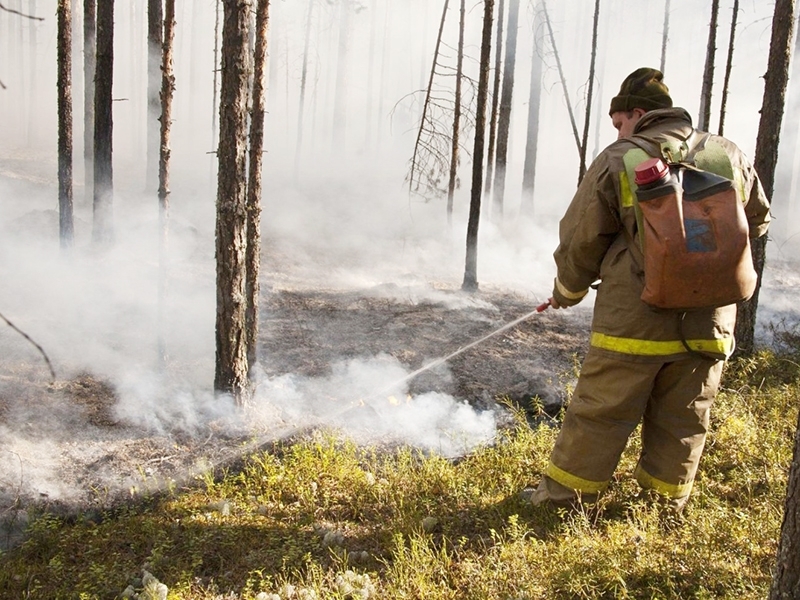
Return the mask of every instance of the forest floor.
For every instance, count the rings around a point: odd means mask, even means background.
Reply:
[[[269,359],[262,365],[264,382],[280,382],[282,377],[323,382],[315,389],[337,384],[325,379],[349,360],[372,369],[371,359],[391,363],[403,384],[364,404],[358,397],[343,402],[333,390],[304,393],[331,394],[329,411],[324,396],[305,412],[260,406],[257,428],[211,419],[190,429],[159,430],[128,423],[115,409],[119,397],[113,383],[88,371],[52,381],[36,355],[31,363],[0,361],[0,430],[7,441],[0,444],[0,547],[13,544],[26,523],[28,506],[36,505],[58,513],[77,514],[99,511],[130,499],[191,483],[213,468],[232,464],[244,454],[270,441],[307,432],[318,426],[341,426],[343,417],[387,441],[365,415],[391,419],[392,394],[408,393],[407,399],[434,392],[470,406],[477,412],[489,411],[500,427],[509,414],[501,399],[536,412],[531,398],[538,397],[546,409],[557,410],[578,358],[586,348],[589,311],[579,311],[566,318],[552,310],[531,314],[537,304],[522,295],[500,290],[463,294],[458,290],[407,288],[391,284],[360,290],[322,290],[309,287],[281,288],[267,282],[262,302],[261,354]],[[260,403],[269,405],[274,384],[258,395]],[[380,388],[386,376],[379,373],[366,378]],[[496,331],[526,315],[525,319],[493,336]]]
[[[213,346],[194,349],[203,361],[172,355],[166,373],[200,372],[202,380],[192,379],[193,390],[156,391],[157,377],[137,382],[148,393],[131,398],[130,390],[100,368],[84,326],[105,324],[87,298],[92,292],[79,286],[74,298],[61,276],[65,266],[55,260],[54,270],[37,273],[13,237],[23,228],[32,239],[57,231],[58,214],[27,199],[32,208],[16,220],[0,214],[0,276],[26,289],[7,288],[0,298],[8,317],[22,315],[37,326],[35,338],[51,329],[70,330],[53,307],[72,302],[79,343],[65,334],[55,362],[57,378],[52,380],[41,356],[18,334],[0,322],[0,548],[18,542],[32,505],[65,514],[86,514],[198,481],[272,441],[303,435],[318,427],[334,427],[361,441],[383,444],[407,443],[453,456],[492,439],[493,431],[511,421],[509,406],[521,406],[533,416],[557,411],[574,381],[579,362],[587,347],[592,306],[533,312],[545,298],[531,295],[529,255],[504,260],[517,284],[482,284],[477,294],[463,294],[453,282],[450,265],[436,265],[437,257],[420,244],[426,263],[360,280],[360,272],[386,263],[353,244],[344,256],[319,245],[320,234],[304,249],[293,238],[282,247],[268,243],[264,248],[258,385],[252,404],[242,411],[212,397],[209,373],[213,373]],[[100,303],[122,305],[108,322],[106,352],[135,353],[128,345],[135,339],[118,320],[133,313],[134,328],[146,320],[132,290],[143,285],[135,278],[142,264],[153,272],[153,260],[126,250],[113,259],[132,271],[113,274],[126,282],[123,296],[101,297]],[[771,328],[797,327],[798,311],[790,302],[800,280],[800,265],[786,259],[769,265],[762,297],[765,342]],[[173,292],[192,299],[179,309],[190,313],[193,304],[203,320],[192,327],[213,332],[213,273],[213,247],[199,233],[188,251],[180,276],[207,287]],[[14,196],[32,187],[32,178],[12,179],[0,168],[0,180]],[[331,286],[331,272],[356,260],[353,279]],[[103,260],[87,252],[77,261],[102,275]],[[132,419],[131,406],[147,396],[149,400]],[[89,216],[75,223],[87,238]],[[50,242],[43,256],[57,254],[57,243]],[[55,304],[31,305],[52,296]],[[153,346],[147,331],[135,332]],[[53,291],[36,287],[48,279]],[[330,237],[347,244],[349,237]],[[183,235],[195,235],[188,226]]]

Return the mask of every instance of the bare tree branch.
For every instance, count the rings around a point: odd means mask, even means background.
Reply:
[[[0,1],[0,9],[9,13],[15,14],[28,19],[40,21],[44,21],[44,18],[26,14],[19,11],[15,9],[8,8]]]
[[[17,327],[3,315],[0,313],[0,318],[10,327],[22,336],[34,346],[35,346],[42,355],[48,367],[53,381],[56,381],[56,376],[50,360],[43,348],[24,332]]]

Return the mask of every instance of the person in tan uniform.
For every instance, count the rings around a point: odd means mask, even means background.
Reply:
[[[753,166],[735,144],[719,136],[697,133],[686,110],[674,106],[660,71],[642,67],[628,76],[611,102],[610,115],[619,137],[592,162],[559,226],[560,243],[554,255],[558,271],[550,303],[553,308],[568,308],[582,301],[592,285],[596,290],[590,345],[546,471],[538,486],[522,493],[533,504],[575,505],[577,501],[592,502],[609,485],[629,436],[641,421],[642,450],[634,475],[642,488],[656,491],[678,513],[689,499],[709,425],[709,411],[717,391],[724,362],[733,352],[736,305],[683,311],[652,308],[640,299],[644,284],[644,256],[639,241],[632,167],[648,157],[641,147],[673,147],[687,151],[700,134],[705,138],[705,149],[715,148],[727,164],[725,174],[734,181],[745,210],[751,239],[765,234],[769,223],[769,204]]]

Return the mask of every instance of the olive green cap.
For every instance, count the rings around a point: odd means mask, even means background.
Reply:
[[[663,74],[657,69],[642,67],[633,72],[623,81],[618,95],[612,98],[609,114],[620,111],[630,111],[637,107],[646,111],[662,108],[671,108],[673,104],[668,88],[663,82]]]

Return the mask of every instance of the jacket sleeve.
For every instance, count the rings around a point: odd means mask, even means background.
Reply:
[[[598,279],[602,261],[611,244],[621,231],[617,197],[612,175],[609,170],[606,152],[599,155],[586,173],[559,226],[559,245],[554,254],[557,270],[553,296],[561,306],[569,307],[579,303],[587,293],[590,285]]]

